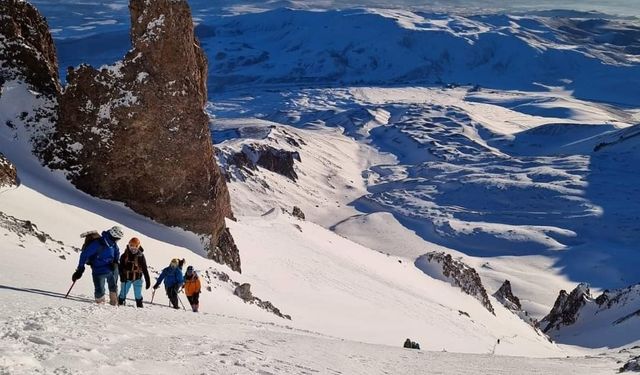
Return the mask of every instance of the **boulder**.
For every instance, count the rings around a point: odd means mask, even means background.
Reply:
[[[250,289],[251,285],[248,283],[243,283],[235,288],[234,293],[237,296],[246,302],[252,301],[254,297],[253,296]]]
[[[80,189],[97,197],[123,202],[135,211],[166,225],[180,227],[199,234],[209,257],[240,271],[239,252],[225,224],[225,218],[233,218],[226,182],[215,161],[214,150],[209,128],[209,119],[203,110],[207,99],[207,61],[193,30],[193,20],[186,0],[130,0],[132,48],[120,62],[97,69],[87,65],[68,70],[67,85],[61,98],[59,120],[53,144],[48,151],[46,161],[50,167],[64,170],[71,181]]]
[[[291,215],[301,220],[305,220],[305,215],[301,209],[299,207],[295,206],[294,205]]]

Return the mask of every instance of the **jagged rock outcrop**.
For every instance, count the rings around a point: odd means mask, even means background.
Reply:
[[[640,356],[637,356],[627,361],[619,370],[620,373],[625,372],[640,372]]]
[[[512,291],[511,284],[509,280],[505,280],[499,289],[493,295],[496,299],[508,309],[512,311],[518,311],[522,309],[519,298],[514,295]]]
[[[527,311],[523,310],[522,306],[518,297],[513,294],[510,281],[509,280],[505,280],[499,289],[493,295],[502,305],[528,324],[535,328],[538,331],[537,327],[538,323],[536,319],[529,315]]]
[[[269,301],[264,301],[259,298],[254,296],[250,290],[251,286],[249,283],[244,283],[236,286],[233,294],[240,298],[246,303],[254,304],[261,308],[270,312],[282,318],[286,319],[291,320],[291,316],[284,314]]]
[[[57,106],[60,89],[58,74],[58,66],[54,44],[45,18],[41,16],[35,7],[28,2],[17,0],[2,0],[0,4],[0,108],[0,117],[3,121],[2,126],[7,126],[6,130],[13,131],[12,138],[17,138],[23,133],[18,131],[18,127],[24,128],[33,152],[39,156],[48,143],[57,115]],[[10,103],[8,107],[4,107],[1,102]]]
[[[293,181],[297,180],[298,176],[294,168],[294,161],[301,161],[299,152],[278,149],[268,145],[258,144],[245,144],[240,152],[232,154],[227,157],[227,164],[232,165],[250,174],[257,169],[258,166],[287,177]]]
[[[25,81],[40,93],[47,95],[57,95],[60,91],[60,86],[58,78],[58,67],[55,46],[46,21],[32,4],[22,0],[2,0],[0,4],[0,67],[0,82],[24,77]]]
[[[229,194],[225,181],[214,159],[214,151],[204,107],[207,99],[207,61],[194,32],[190,10],[186,0],[130,0],[132,47],[121,62],[99,69],[86,65],[68,71],[66,87],[60,101],[60,116],[53,145],[45,155],[49,166],[65,170],[69,179],[80,189],[97,197],[121,201],[134,210],[166,225],[180,227],[199,234],[210,257],[239,271],[240,261],[238,251],[225,224],[225,217],[232,218]]]
[[[580,283],[569,295],[565,290],[561,290],[549,314],[542,319],[539,324],[542,330],[546,333],[553,329],[558,329],[564,326],[572,325],[577,321],[580,311],[587,301],[591,299],[590,292],[588,284]]]
[[[0,187],[13,186],[18,185],[17,171],[14,165],[0,152]]]
[[[301,220],[305,220],[305,215],[303,211],[297,206],[294,206],[292,210],[291,215]]]
[[[448,282],[452,285],[461,288],[463,292],[472,296],[479,300],[486,309],[495,315],[494,309],[489,299],[485,288],[476,270],[459,260],[455,260],[451,255],[443,252],[430,252],[419,257],[415,262],[416,266],[431,277]]]

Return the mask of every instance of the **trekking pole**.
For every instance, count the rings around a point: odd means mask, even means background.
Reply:
[[[153,302],[155,294],[156,289],[153,289],[152,294],[151,304],[153,304]]]
[[[75,285],[76,281],[73,281],[69,289],[64,298],[67,298],[74,285]]]
[[[177,295],[178,299],[184,310],[185,312],[186,310],[185,305],[183,303],[179,296],[180,295]]]

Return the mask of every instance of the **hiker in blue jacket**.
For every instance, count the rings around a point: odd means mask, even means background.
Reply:
[[[109,291],[109,301],[111,305],[117,305],[117,291],[118,263],[120,252],[117,241],[123,237],[123,230],[120,226],[115,226],[110,229],[102,232],[102,235],[88,243],[81,253],[78,266],[72,277],[72,281],[76,281],[81,278],[86,264],[90,265],[92,269],[92,274],[95,291],[94,294],[96,303],[100,304],[105,303],[105,281],[107,282]]]
[[[167,295],[172,305],[175,309],[179,309],[178,298],[178,292],[184,283],[184,279],[181,268],[178,265],[182,262],[178,259],[174,257],[168,267],[164,268],[156,282],[157,283],[153,286],[154,290],[159,288],[159,286],[164,280],[164,284]]]

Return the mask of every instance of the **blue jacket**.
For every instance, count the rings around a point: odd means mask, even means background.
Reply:
[[[169,267],[164,268],[159,277],[155,285],[159,285],[164,279],[165,288],[170,288],[176,286],[181,287],[184,283],[184,278],[181,269],[178,267],[173,268],[169,266]]]
[[[84,270],[84,267],[87,262],[91,262],[92,272],[95,275],[102,275],[114,271],[114,263],[117,263],[120,256],[120,250],[116,243],[108,232],[104,231],[102,234],[101,238],[90,243],[81,254],[80,257],[78,268]]]

